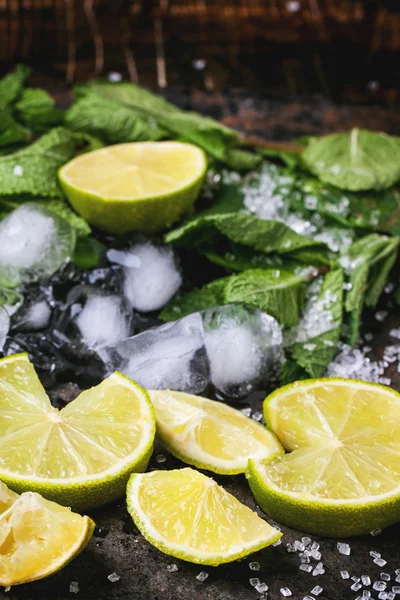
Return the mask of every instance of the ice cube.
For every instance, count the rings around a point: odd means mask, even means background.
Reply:
[[[83,307],[76,316],[76,324],[89,348],[96,350],[111,346],[128,337],[130,333],[130,316],[125,307],[122,299],[116,295],[99,295],[101,294],[88,297]]]
[[[106,348],[129,336],[131,332],[132,311],[122,296],[106,293],[94,286],[74,286],[67,296],[67,307],[63,307],[55,319],[52,333],[54,344],[71,360],[75,363],[87,365],[104,375],[105,367],[104,363],[108,358]]]
[[[248,308],[238,305],[229,305],[202,312],[205,338],[205,344],[210,363],[211,381],[219,391],[231,397],[240,397],[246,395],[250,389],[266,387],[277,377],[283,362],[282,331],[281,327],[274,318],[255,308]]]
[[[124,294],[133,308],[141,312],[149,312],[161,309],[175,295],[182,283],[182,278],[172,248],[166,245],[155,246],[149,242],[137,243],[126,251],[109,250],[107,256],[110,261],[123,265],[124,269]]]
[[[72,227],[63,219],[39,204],[31,203],[25,203],[13,211],[0,222],[0,275],[3,284],[8,283],[11,287],[26,282],[47,278],[57,271],[71,256],[75,248],[76,234]]]
[[[10,328],[10,319],[8,314],[4,307],[0,305],[0,352],[3,348]]]
[[[38,300],[40,301],[34,302],[25,308],[24,306],[13,318],[13,328],[22,331],[38,331],[47,327],[51,316],[51,310],[46,300]]]
[[[193,393],[201,393],[209,383],[209,371],[207,358],[204,346],[204,338],[202,320],[199,313],[194,313],[177,321],[151,329],[120,342],[109,354],[109,367],[113,370],[117,369],[147,388],[154,389],[164,389],[168,388]]]

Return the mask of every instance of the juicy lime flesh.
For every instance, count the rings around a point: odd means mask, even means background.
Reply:
[[[120,144],[116,145],[80,156],[62,170],[62,177],[77,188],[92,194],[109,199],[126,199],[131,200],[149,198],[166,195],[178,191],[190,184],[202,175],[205,169],[205,160],[203,152],[193,145],[176,142],[140,142],[142,143]]]
[[[67,508],[46,500],[36,493],[27,492],[19,496],[7,489],[5,485],[0,483],[0,500],[9,493],[9,507],[0,505],[0,585],[7,586],[22,583],[43,577],[59,569],[75,555],[86,543],[91,536],[93,527],[89,519],[72,512]]]
[[[394,493],[400,488],[400,395],[383,387],[350,380],[344,381],[332,379],[314,383],[288,387],[286,393],[274,394],[265,405],[265,417],[285,447],[292,452],[263,466],[263,474],[272,486],[284,491],[320,499],[356,501]]]
[[[167,391],[149,391],[150,398],[155,408],[158,434],[170,450],[189,462],[201,465],[218,472],[245,472],[249,458],[261,458],[283,453],[282,447],[273,435],[261,425],[246,417],[239,411],[215,401],[184,393],[166,390]]]
[[[128,486],[128,507],[136,523],[146,538],[169,554],[195,562],[207,562],[207,556],[212,564],[219,564],[227,556],[243,556],[254,550],[275,542],[282,535],[261,519],[256,514],[219,486],[210,478],[189,468],[172,471],[156,471],[143,475],[133,475]]]
[[[82,393],[79,397],[60,411],[51,406],[50,402],[31,364],[24,355],[0,361],[0,474],[10,475],[16,473],[26,478],[48,478],[61,480],[99,474],[112,468],[122,459],[128,456],[141,446],[143,426],[150,425],[151,417],[150,411],[144,411],[140,395],[130,383],[124,384],[125,378],[116,374],[95,387]]]

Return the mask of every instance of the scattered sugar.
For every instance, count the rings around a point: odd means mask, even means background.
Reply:
[[[249,417],[251,414],[251,409],[252,408],[248,407],[241,410],[241,411],[245,416]]]
[[[312,573],[313,576],[316,576],[325,573],[325,571],[324,566],[322,562],[319,562],[314,569],[314,570]]]
[[[253,420],[257,421],[261,421],[263,417],[262,413],[259,411],[253,411],[255,412],[251,415]]]
[[[400,340],[400,328],[397,328],[390,330],[389,334],[390,336]]]
[[[178,570],[178,566],[177,565],[173,563],[174,564],[171,564],[167,565],[167,571],[172,572],[170,573],[175,572]]]
[[[400,594],[400,586],[393,586],[392,588],[392,592],[395,594]]]
[[[373,562],[379,566],[382,567],[386,565],[387,563],[387,561],[381,558],[375,558]]]
[[[71,581],[69,589],[70,593],[78,594],[80,590],[79,591],[79,586],[78,582],[74,581]]]
[[[369,576],[367,575],[362,575],[361,578],[362,585],[367,587],[371,585],[371,580]]]
[[[378,598],[380,600],[387,600],[387,593],[383,591],[379,593]]]
[[[361,598],[366,599],[371,598],[371,592],[367,590],[363,590],[363,593]]]
[[[299,569],[303,571],[308,573],[312,571],[313,569],[312,565],[303,563],[301,565],[300,563]]]
[[[114,583],[119,581],[120,580],[120,576],[115,572],[113,572],[107,577],[110,582]]]
[[[259,571],[260,569],[260,563],[256,562],[250,562],[249,565],[250,570],[255,571]]]
[[[339,542],[337,544],[337,548],[340,554],[346,555],[350,555],[351,551],[351,549],[349,545],[345,543]]]
[[[372,537],[376,537],[374,536],[379,535],[382,533],[382,529],[373,529],[370,533],[371,536],[372,534]],[[380,557],[380,554],[379,555]]]
[[[380,574],[380,578],[384,581],[386,581],[386,582],[391,580],[391,578],[390,574],[386,573],[387,572],[383,572]]]
[[[341,351],[330,364],[326,372],[327,376],[333,377],[354,378],[374,382],[379,382],[384,372],[384,367],[381,362],[373,361],[360,349],[354,349],[347,345],[341,345]]]
[[[342,579],[349,579],[350,575],[349,575],[348,571],[343,571],[344,570],[340,571],[340,572]]]
[[[287,597],[292,596],[292,593],[290,589],[286,587],[282,588],[280,588],[280,593],[283,595],[281,596]]]
[[[380,558],[381,556],[382,555],[378,552],[373,550],[369,552],[370,556],[374,558]]]
[[[353,591],[357,591],[362,588],[362,584],[357,582],[358,583],[353,583],[353,585],[349,588]]]
[[[196,577],[197,580],[201,582],[203,582],[208,578],[209,574],[207,572],[203,571],[201,571]]]
[[[382,591],[386,590],[387,585],[385,582],[381,581],[375,581],[372,586],[374,590],[378,591]]]
[[[165,455],[161,454],[157,454],[155,458],[157,463],[162,464],[160,463],[165,463],[167,459]]]
[[[256,591],[259,593],[265,593],[268,589],[268,585],[265,583],[261,583],[254,586]]]
[[[312,595],[317,596],[322,593],[323,589],[324,588],[318,585],[311,590],[311,594],[314,594]]]

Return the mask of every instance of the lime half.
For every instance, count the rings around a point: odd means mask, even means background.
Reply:
[[[95,524],[87,517],[83,517],[72,512],[67,508],[46,500],[36,493],[27,492],[19,496],[10,491],[4,484],[0,482],[0,586],[6,587],[29,582],[49,576],[63,567],[83,549],[92,537]]]
[[[99,385],[86,391],[60,411],[53,407],[26,355],[22,354],[0,359],[0,478],[16,492],[33,491],[40,493],[49,499],[77,509],[100,506],[124,495],[126,483],[131,471],[145,471],[152,451],[155,432],[155,420],[153,408],[147,394],[142,388],[120,373],[115,373]]]
[[[264,521],[255,513],[218,485],[210,478],[190,468],[185,468],[180,470],[166,471],[155,471],[141,475],[133,474],[128,484],[127,493],[128,510],[136,525],[147,540],[166,554],[191,562],[215,566],[238,559],[272,544],[283,535]]]
[[[247,417],[240,411],[219,402],[180,392],[168,390],[164,391],[148,391],[155,410],[158,436],[163,445],[173,454],[185,462],[207,470],[222,474],[236,474],[245,472],[249,458],[260,459],[284,453],[283,448],[273,434],[260,424]]]
[[[64,191],[75,210],[91,224],[105,231],[117,234],[133,231],[153,232],[165,229],[187,212],[198,197],[204,178],[207,166],[206,156],[200,148],[191,144],[172,141],[162,142],[143,142],[120,144],[108,147],[78,156],[62,167],[59,172],[59,179]]]
[[[355,380],[328,378],[297,382],[276,391],[264,401],[265,420],[289,453],[269,461],[249,461],[248,480],[256,500],[265,512],[278,521],[306,532],[336,537],[364,534],[400,520],[400,395],[387,387]]]

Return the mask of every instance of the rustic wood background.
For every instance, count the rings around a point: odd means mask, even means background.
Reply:
[[[400,63],[400,0],[79,0],[0,0],[0,67],[3,72],[19,60],[27,62],[44,74],[71,82],[117,71],[137,82],[155,89],[185,85],[210,91],[242,88],[262,90],[270,96],[320,94],[335,101],[392,104],[399,101]]]

